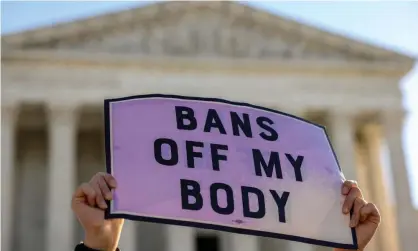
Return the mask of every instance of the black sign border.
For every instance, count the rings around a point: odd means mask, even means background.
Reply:
[[[233,233],[251,235],[263,237],[267,237],[300,242],[309,244],[325,246],[333,248],[358,250],[357,236],[355,228],[351,228],[353,244],[345,244],[314,239],[297,236],[261,231],[236,228],[205,223],[192,222],[179,220],[165,219],[127,214],[115,214],[110,212],[110,202],[108,201],[108,206],[105,212],[105,219],[109,219],[122,218],[137,221],[174,225],[207,229],[230,232]],[[214,102],[246,107],[258,109],[283,115],[297,119],[323,129],[340,171],[342,171],[331,142],[324,126],[312,122],[287,113],[268,108],[241,102],[236,102],[218,98],[197,97],[166,94],[145,94],[143,95],[135,95],[118,98],[106,99],[104,101],[104,115],[105,137],[106,173],[112,174],[111,157],[111,143],[110,120],[110,104],[114,102],[138,99],[157,98],[162,98],[198,101]]]

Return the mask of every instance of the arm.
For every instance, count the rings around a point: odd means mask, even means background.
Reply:
[[[350,227],[354,227],[356,231],[357,238],[358,244],[358,251],[363,251],[367,245],[373,237],[380,223],[381,219],[380,214],[376,206],[372,203],[368,203],[363,197],[362,193],[360,189],[355,181],[345,181],[342,187],[342,194],[346,196],[346,198],[342,209],[344,214],[348,214],[353,209],[353,214],[350,221]],[[343,249],[334,249],[334,251],[350,251]]]
[[[85,232],[85,237],[84,242],[75,247],[75,251],[118,251],[118,245],[123,223],[123,219],[112,219],[106,220],[104,217],[105,210],[107,206],[106,200],[112,200],[112,195],[111,190],[116,188],[116,180],[111,175],[104,173],[97,173],[90,181],[79,186],[73,196],[72,201],[72,208],[74,212]]]

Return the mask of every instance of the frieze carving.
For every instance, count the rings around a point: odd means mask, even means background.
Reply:
[[[256,23],[250,13],[244,13],[236,17],[224,15],[218,11],[205,11],[184,13],[162,12],[156,12],[155,16],[141,22],[127,25],[131,29],[113,30],[99,36],[90,36],[83,41],[68,43],[64,41],[58,46],[67,49],[72,49],[94,51],[101,51],[117,53],[170,56],[204,57],[253,58],[278,58],[285,59],[322,57],[340,59],[349,59],[349,53],[307,40],[296,31],[288,30]]]

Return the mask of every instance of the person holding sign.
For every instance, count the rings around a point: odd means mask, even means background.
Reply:
[[[106,201],[112,200],[112,190],[117,188],[117,182],[110,174],[104,173],[96,173],[88,183],[81,184],[76,190],[72,199],[72,209],[85,231],[85,237],[84,241],[75,247],[75,251],[113,251],[118,250],[118,244],[124,220],[122,219],[110,219],[106,220],[104,216],[107,205]],[[356,231],[358,244],[358,250],[364,250],[374,235],[381,221],[380,214],[376,206],[372,203],[368,203],[364,198],[360,189],[355,181],[345,181],[341,189],[341,194],[345,196],[345,200],[342,207],[342,214],[349,214],[352,209],[353,213],[350,222],[350,227],[354,227]],[[335,249],[335,251],[343,251],[343,249]]]

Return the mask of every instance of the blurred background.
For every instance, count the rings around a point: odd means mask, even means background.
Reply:
[[[71,250],[84,236],[70,209],[70,198],[77,184],[88,180],[95,172],[104,171],[103,98],[152,93],[163,93],[220,98],[257,104],[297,115],[326,126],[346,178],[358,180],[367,199],[377,204],[384,220],[367,251],[412,251],[418,248],[418,69],[415,65],[418,53],[418,2],[349,1],[321,2],[280,1],[260,2],[204,2],[42,1],[1,1],[2,64],[1,69],[1,222],[1,244],[4,251],[40,251]],[[122,234],[121,245],[123,251],[145,250],[154,251],[262,251],[266,250],[321,251],[328,248],[265,238],[259,238],[212,231],[138,222],[127,222]]]

